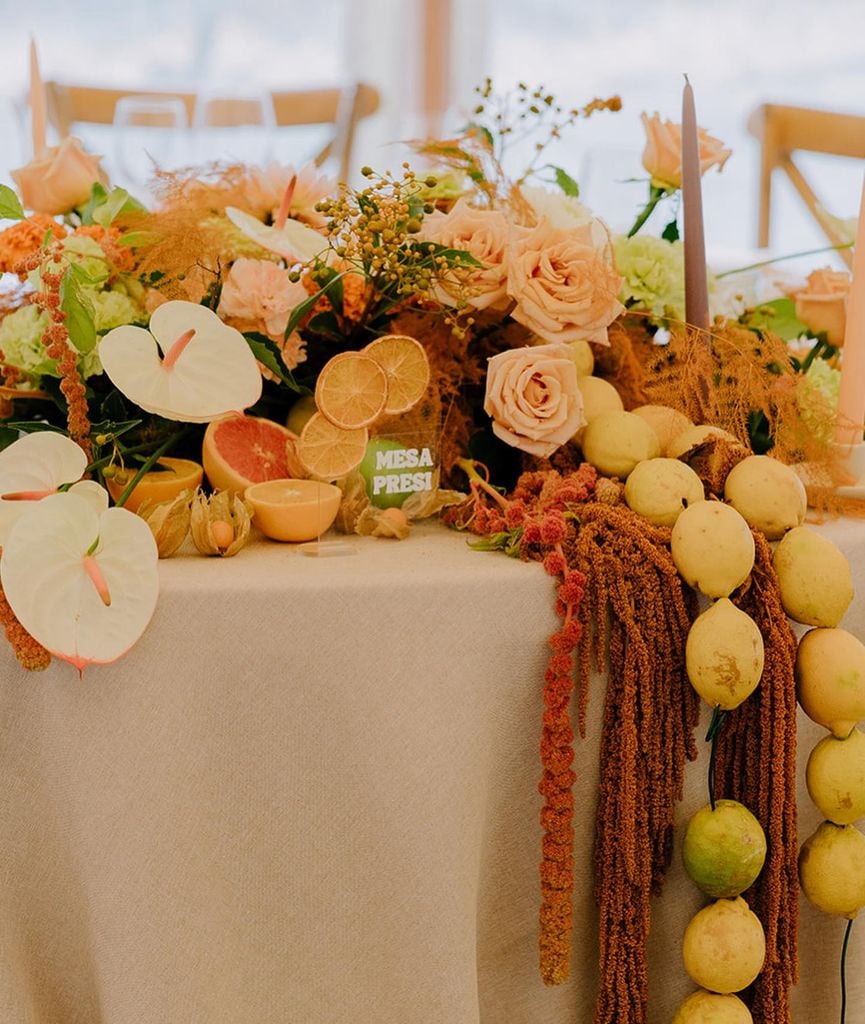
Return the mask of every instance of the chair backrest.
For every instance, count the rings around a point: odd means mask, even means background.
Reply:
[[[758,245],[764,247],[769,244],[771,207],[771,183],[774,170],[779,169],[785,173],[807,208],[832,244],[839,245],[843,242],[834,225],[825,217],[825,208],[793,158],[794,151],[804,151],[828,154],[865,160],[865,117],[835,112],[772,104],[765,104],[755,109],[748,121],[748,130],[761,144],[760,195]],[[842,250],[840,256],[851,266],[852,260],[849,250]]]
[[[340,180],[346,180],[351,166],[351,156],[357,122],[377,111],[380,101],[378,91],[366,83],[352,83],[343,87],[271,92],[276,126],[333,125],[333,136],[314,159],[318,166],[331,156],[337,162]],[[194,123],[197,96],[195,92],[155,90],[145,88],[121,89],[72,85],[49,81],[45,83],[48,119],[62,138],[68,136],[76,123],[112,125],[117,103],[124,98],[145,95],[160,99],[178,99],[185,105],[188,123]],[[249,103],[229,98],[209,102],[208,124],[221,127],[232,127],[250,123]]]

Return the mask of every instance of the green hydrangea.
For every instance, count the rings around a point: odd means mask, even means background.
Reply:
[[[841,373],[824,359],[818,358],[813,361],[804,375],[803,383],[796,392],[797,405],[807,428],[823,441],[831,440],[832,432],[832,420],[838,406],[840,389]]]
[[[62,240],[61,245],[64,252],[71,262],[75,262],[89,278],[89,283],[96,288],[105,283],[110,275],[111,269],[104,252],[99,244],[91,237],[76,235],[70,235]],[[41,290],[41,270],[37,269],[29,274],[28,280],[37,290]]]
[[[681,320],[685,319],[684,248],[682,241],[671,242],[649,235],[636,235],[631,238],[617,236],[614,243],[617,268],[624,280],[619,297],[624,304],[648,311],[654,318],[661,319],[665,317]]]
[[[97,333],[101,335],[116,327],[139,322],[145,322],[147,317],[140,305],[122,290],[99,291],[91,288],[83,289],[85,298],[89,302]]]
[[[35,305],[26,305],[5,317],[0,324],[0,347],[6,364],[15,367],[37,379],[43,376],[59,376],[56,360],[47,356],[42,337],[49,323],[48,314]],[[79,370],[84,378],[100,374],[103,370],[95,347],[91,352],[81,355],[78,360]]]

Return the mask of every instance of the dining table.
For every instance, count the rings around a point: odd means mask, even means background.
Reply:
[[[404,541],[355,537],[330,557],[309,557],[297,546],[258,538],[233,558],[201,558],[189,547],[159,565],[161,589],[155,616],[140,642],[119,662],[78,672],[60,660],[35,675],[20,670],[7,646],[0,650],[0,1021],[4,1024],[591,1024],[597,987],[598,925],[591,875],[604,678],[593,679],[586,736],[576,740],[574,933],[569,981],[553,988],[543,985],[538,969],[540,731],[548,636],[556,629],[555,584],[539,564],[472,549],[464,534],[426,522]],[[708,708],[704,708],[697,760],[688,766],[668,880],[653,905],[649,949],[650,1023],[669,1024],[680,1001],[695,988],[682,963],[685,924],[706,901],[680,864],[682,832],[705,798]],[[840,1003],[838,962],[845,924],[800,899],[800,981],[792,996],[793,1024],[837,1021]],[[836,517],[815,527],[838,544],[852,564],[856,595],[842,626],[865,639],[865,521]],[[804,770],[809,751],[825,731],[798,712],[799,841],[814,830],[821,816],[806,794]],[[865,936],[853,928],[847,962],[847,1024],[865,1024]]]

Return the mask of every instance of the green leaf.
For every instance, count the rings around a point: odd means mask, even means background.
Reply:
[[[791,341],[810,333],[806,325],[796,316],[794,300],[785,297],[762,304],[747,312],[741,322],[746,326],[753,329],[762,329],[770,331],[786,341]]]
[[[667,241],[672,242],[678,241],[680,236],[676,217],[666,225],[661,235],[661,238]]]
[[[494,150],[494,138],[492,133],[489,128],[481,124],[474,122],[470,122],[463,130],[463,134],[473,138],[480,137],[491,151]]]
[[[265,335],[255,332],[249,332],[244,336],[250,348],[258,361],[274,374],[279,380],[291,389],[299,393],[302,390],[286,367],[282,360],[280,351],[276,344]]]
[[[316,315],[309,321],[308,330],[317,334],[336,335],[340,335],[340,325],[335,313],[331,311],[325,311]]]
[[[18,432],[15,430],[7,426],[0,426],[0,450],[4,449],[13,443],[18,439]]]
[[[0,184],[0,219],[8,219],[19,220],[24,218],[25,214],[19,198],[12,188],[6,185]]]
[[[62,280],[60,289],[61,309],[66,315],[65,325],[69,333],[70,339],[77,350],[81,353],[90,352],[96,344],[97,336],[92,311],[79,284],[80,278],[74,271],[78,270],[83,274],[77,266],[73,265]]]
[[[432,258],[437,264],[441,257],[445,259],[447,266],[451,268],[460,267],[474,267],[481,268],[485,265],[474,257],[468,251],[448,247],[429,242],[412,242],[407,245],[410,250],[428,258]]]
[[[324,292],[334,311],[341,314],[343,310],[344,296],[344,291],[342,279],[342,275],[332,268],[326,267],[318,271],[319,276],[318,280],[321,285]]]
[[[128,213],[146,212],[145,206],[128,193],[125,189],[115,188],[109,192],[101,183],[96,182],[92,185],[90,197],[81,211],[82,223],[87,224],[98,224],[107,229],[121,213]]]
[[[118,438],[129,431],[140,425],[143,421],[140,419],[135,419],[118,422],[110,420],[105,420],[91,424],[91,437],[94,438],[100,435],[109,435],[113,438]]]
[[[115,188],[102,203],[95,207],[92,213],[94,222],[107,230],[116,217],[124,207],[129,197],[128,192],[122,188]]]
[[[336,275],[318,291],[302,302],[292,311],[285,329],[284,338],[288,339],[302,321],[322,297],[327,295],[328,291],[336,286],[347,271],[343,271]]]
[[[43,420],[36,421],[5,421],[4,426],[17,432],[26,433],[33,433],[48,430],[63,434],[67,432],[59,426],[50,423]]]
[[[94,182],[91,187],[91,193],[87,202],[81,210],[82,223],[86,225],[94,224],[93,213],[97,206],[103,203],[108,195],[107,189],[99,182]]]
[[[563,168],[553,165],[552,170],[554,171],[556,183],[561,190],[565,195],[577,198],[580,193],[579,185],[575,179],[566,172]]]
[[[133,249],[143,247],[152,244],[159,236],[154,232],[140,230],[136,231],[128,232],[118,237],[117,241],[119,244]]]
[[[468,545],[471,549],[479,551],[486,551],[505,550],[508,546],[511,540],[510,531],[504,531],[502,532],[494,533],[469,542]]]

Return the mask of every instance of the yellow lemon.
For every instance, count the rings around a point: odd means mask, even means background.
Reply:
[[[662,456],[669,456],[669,448],[674,439],[693,426],[692,422],[684,413],[667,406],[650,404],[634,408],[632,412],[646,421],[653,429],[658,437]]]
[[[733,468],[727,477],[724,491],[726,500],[737,509],[751,526],[760,531],[770,540],[779,539],[789,530],[802,524],[807,508],[807,498],[803,483],[792,468],[769,456],[753,455],[744,459]]]
[[[846,738],[859,720],[865,718],[865,646],[852,634],[840,628],[817,628],[806,633],[799,643],[795,666],[798,700],[805,713],[814,721],[828,729],[838,738]]]
[[[626,479],[638,463],[647,459],[654,459],[660,455],[660,447],[656,434],[645,421],[631,413],[623,411],[608,411],[599,414],[589,421],[582,438],[581,444],[586,461],[606,475]]]
[[[848,560],[833,542],[808,527],[796,526],[785,535],[774,552],[773,561],[778,578],[781,598],[785,612],[796,621],[812,626],[835,627],[839,625],[854,596],[851,571]]]
[[[663,458],[655,458],[638,463],[628,477],[625,485],[624,496],[629,507],[653,524],[661,526],[673,526],[683,510],[698,501],[703,501],[705,496],[702,481],[691,468],[679,460]]]
[[[826,819],[836,824],[850,824],[865,815],[865,734],[855,728],[846,738],[841,739],[831,736],[824,737],[812,750],[806,767],[806,784],[812,800]]]
[[[724,440],[734,443],[741,444],[735,436],[719,427],[708,425],[699,425],[688,427],[678,434],[669,442],[667,456],[674,458],[679,458],[695,447],[711,439]]]
[[[689,680],[694,688],[711,707],[718,706],[725,710],[732,710],[744,701],[758,685],[763,671],[764,655],[763,639],[755,622],[726,598],[720,598],[693,622],[686,643],[686,668]]]
[[[578,379],[578,384],[583,403],[583,413],[585,422],[573,437],[574,441],[580,442],[584,434],[587,424],[603,412],[623,411],[624,407],[622,400],[614,386],[604,379],[591,376],[583,376]]]
[[[754,981],[762,967],[765,957],[765,939],[762,925],[743,898],[720,899],[698,912],[687,926],[683,942],[683,957],[686,970],[696,984],[712,992],[727,994],[741,991]]]
[[[699,990],[690,996],[682,1003],[673,1019],[672,1024],[753,1024],[752,1015],[744,1003],[736,995],[722,995],[704,990]]]
[[[825,913],[850,919],[854,918],[865,904],[865,837],[852,825],[837,825],[824,821],[803,844],[799,856],[799,880],[803,891],[811,903]]]
[[[711,598],[725,597],[744,582],[753,568],[755,553],[754,540],[747,523],[735,509],[718,501],[704,501],[690,505],[678,518],[671,534],[671,552],[678,571],[689,584]]]

